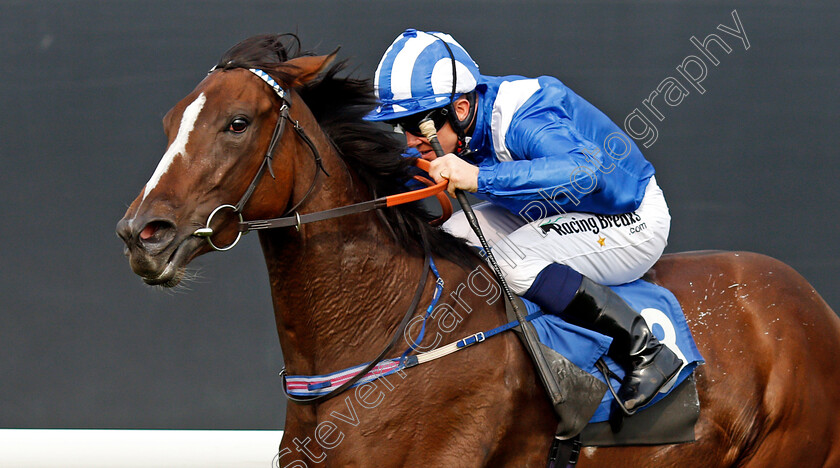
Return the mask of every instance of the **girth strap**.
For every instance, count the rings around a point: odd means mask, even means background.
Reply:
[[[547,468],[568,468],[576,465],[579,457],[581,446],[581,441],[580,434],[570,439],[565,439],[555,438],[550,448],[548,457]]]

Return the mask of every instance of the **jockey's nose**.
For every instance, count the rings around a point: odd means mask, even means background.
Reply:
[[[416,147],[422,143],[423,139],[409,132],[405,132],[406,142],[407,146],[412,148]]]

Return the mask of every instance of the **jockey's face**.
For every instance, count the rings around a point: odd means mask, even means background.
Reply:
[[[407,146],[412,148],[416,148],[421,154],[422,158],[430,161],[436,158],[434,151],[428,141],[424,136],[415,134],[406,130],[405,134]],[[457,134],[448,121],[437,131],[437,136],[444,153],[454,153],[456,149],[458,141]],[[455,108],[456,114],[459,120],[466,119],[469,114],[470,107],[468,99],[460,98],[455,101]]]
[[[421,154],[422,158],[430,161],[436,158],[434,151],[427,138],[421,135],[416,135],[410,132],[405,132],[407,146],[418,150]],[[457,145],[457,135],[448,121],[437,132],[437,136],[444,153],[453,153]]]

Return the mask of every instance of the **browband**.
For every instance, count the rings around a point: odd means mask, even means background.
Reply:
[[[285,92],[283,88],[267,73],[260,69],[252,68],[247,69],[268,84],[283,101],[286,101]]]

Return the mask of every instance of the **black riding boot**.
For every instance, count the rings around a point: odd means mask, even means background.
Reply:
[[[583,277],[580,285],[572,300],[562,313],[564,319],[614,338],[608,354],[627,371],[617,395],[627,410],[631,413],[647,404],[669,380],[675,376],[681,367],[682,362],[675,353],[661,343],[653,334],[642,317],[608,287],[598,284],[587,278]]]

